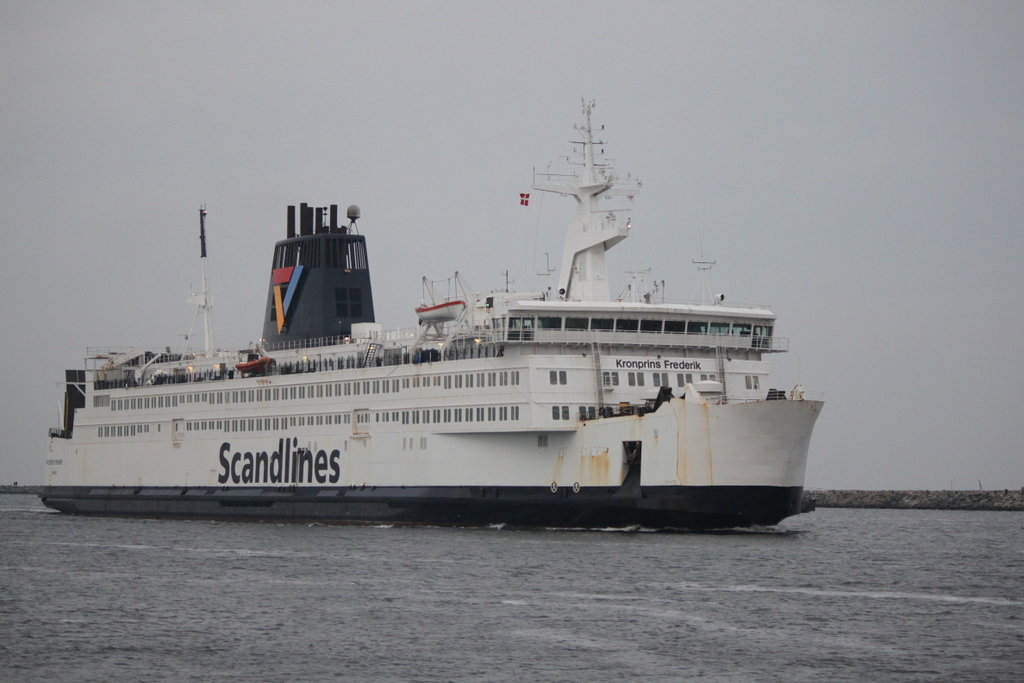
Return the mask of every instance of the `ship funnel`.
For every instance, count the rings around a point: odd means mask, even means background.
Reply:
[[[365,237],[354,232],[355,221],[361,216],[358,207],[352,204],[346,213],[353,229],[338,225],[338,204],[315,206],[303,203],[298,206],[299,234],[295,232],[296,206],[288,206],[288,238],[275,244],[262,337],[269,344],[283,343],[305,345],[315,340],[344,338],[352,334],[353,325],[375,322]]]

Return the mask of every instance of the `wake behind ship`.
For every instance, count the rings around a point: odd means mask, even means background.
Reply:
[[[578,211],[567,232],[557,288],[535,293],[473,293],[457,275],[444,297],[426,280],[416,328],[386,331],[375,320],[367,244],[356,205],[339,221],[338,205],[287,207],[287,237],[274,246],[261,343],[239,351],[213,349],[206,270],[205,209],[199,212],[204,291],[189,296],[204,319],[204,350],[89,349],[84,369],[66,370],[63,425],[50,431],[43,502],[54,509],[81,514],[223,519],[314,520],[347,523],[532,526],[585,528],[628,527],[701,529],[773,524],[800,511],[809,440],[822,404],[798,386],[788,392],[771,386],[768,354],[788,351],[788,340],[775,335],[775,316],[768,308],[726,306],[722,300],[672,304],[634,281],[619,298],[610,296],[604,253],[629,235],[628,210],[613,203],[639,194],[639,180],[618,177],[599,158],[588,104],[584,104],[579,174],[535,175],[533,189],[575,198]]]

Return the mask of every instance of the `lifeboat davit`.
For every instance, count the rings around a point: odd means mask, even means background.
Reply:
[[[276,360],[272,358],[264,356],[255,360],[236,364],[235,368],[245,375],[263,375],[268,367],[276,364]]]
[[[415,309],[416,312],[421,322],[442,322],[453,321],[459,319],[467,306],[466,302],[461,300],[454,300],[433,306],[422,306]]]

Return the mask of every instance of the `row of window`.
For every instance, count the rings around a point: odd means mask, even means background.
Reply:
[[[128,437],[150,433],[151,424],[134,424],[130,425],[111,425],[98,427],[98,438],[105,438]],[[156,432],[161,431],[161,424],[156,424]]]
[[[491,406],[487,407],[374,412],[374,422],[414,424],[477,422],[516,421],[520,420],[520,406]],[[352,413],[301,416],[186,421],[185,431],[253,432],[286,430],[290,427],[295,427],[352,424]],[[98,437],[103,438],[131,436],[150,432],[150,424],[138,425],[118,425],[102,426],[98,428]],[[370,423],[370,413],[356,413],[357,424]],[[157,432],[162,425],[157,424]]]
[[[486,387],[516,385],[520,385],[520,371],[503,371],[501,372],[485,372],[448,375],[443,376],[443,384],[445,389],[455,389],[480,387]],[[437,380],[439,376],[435,376],[435,386],[437,386]]]
[[[378,422],[401,422],[401,424],[414,424],[478,422],[513,421],[520,421],[520,406],[486,406],[488,407],[431,409],[406,411],[379,412],[374,419]]]
[[[209,420],[187,421],[186,426],[187,431],[258,432],[263,431],[282,431],[292,427],[317,426],[336,424],[351,424],[351,414],[329,414],[322,415],[297,416],[266,418],[249,418],[225,420]]]
[[[403,388],[407,389],[431,386],[443,386],[447,389],[454,389],[516,385],[520,385],[520,371],[503,371],[499,372],[476,373],[383,380],[371,380],[296,386],[192,393],[188,394],[116,399],[111,400],[109,395],[94,396],[94,407],[109,407],[114,411],[160,409],[195,403],[202,403],[211,405],[289,400],[303,400],[368,394],[397,393]]]
[[[523,332],[535,330],[570,331],[587,331],[654,332],[743,336],[771,337],[773,326],[746,322],[646,319],[630,318],[576,317],[539,316],[535,317],[512,317],[508,319],[509,339],[528,338]]]
[[[570,420],[570,411],[569,406],[552,406],[552,420]],[[596,419],[597,415],[597,411],[596,406],[578,406],[578,414],[581,419]]]
[[[645,386],[645,372],[627,372],[626,377],[628,386]],[[619,372],[615,371],[607,371],[602,373],[604,386],[614,387],[620,385]],[[657,387],[664,386],[671,386],[669,373],[663,373],[653,372],[652,377],[652,385]],[[694,381],[695,373],[676,373],[676,385],[681,388],[686,384]],[[700,373],[698,376],[700,381],[717,379],[717,375],[713,373]]]

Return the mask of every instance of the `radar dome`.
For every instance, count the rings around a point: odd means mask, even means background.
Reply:
[[[350,221],[354,221],[359,219],[361,215],[360,210],[358,206],[353,204],[348,207],[347,212],[347,217]]]

